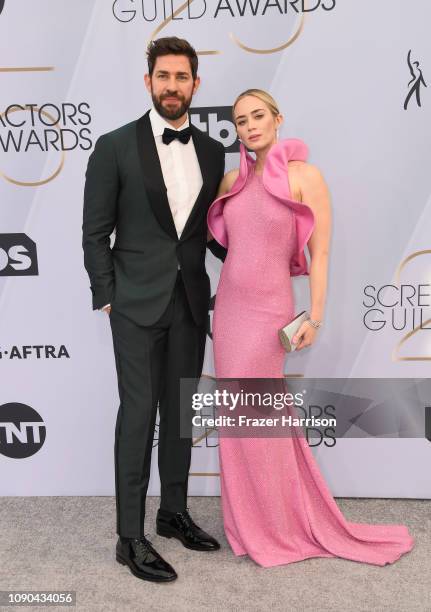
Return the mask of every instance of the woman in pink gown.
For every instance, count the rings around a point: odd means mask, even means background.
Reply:
[[[285,352],[278,338],[278,330],[295,316],[291,279],[295,275],[310,275],[312,319],[321,319],[326,287],[326,263],[329,238],[329,203],[323,180],[316,169],[306,164],[307,146],[298,139],[277,140],[277,129],[283,120],[272,97],[260,90],[248,90],[239,96],[233,107],[236,127],[240,139],[240,169],[227,174],[220,187],[219,195],[208,211],[208,226],[213,237],[229,250],[219,279],[213,319],[213,343],[216,378],[283,378]],[[315,557],[338,557],[379,565],[391,564],[413,548],[414,542],[406,527],[401,525],[372,525],[349,522],[343,516],[321,474],[316,461],[303,434],[289,437],[220,437],[219,445],[222,509],[226,536],[235,555],[247,555],[264,568]],[[298,332],[298,350],[313,343],[317,328],[305,322]],[[306,204],[293,197],[298,191],[312,199]],[[310,273],[304,252],[307,242],[311,253]],[[247,151],[243,143],[256,152],[256,161]]]

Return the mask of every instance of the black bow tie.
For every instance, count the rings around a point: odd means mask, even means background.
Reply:
[[[191,131],[190,126],[180,131],[167,128],[165,128],[162,135],[162,139],[163,143],[169,145],[174,139],[178,139],[184,144],[188,143],[191,136]]]

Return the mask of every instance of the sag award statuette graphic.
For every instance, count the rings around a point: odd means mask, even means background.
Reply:
[[[412,77],[408,83],[409,90],[406,98],[404,104],[404,110],[407,110],[411,98],[415,95],[416,102],[418,107],[421,108],[421,86],[427,87],[420,65],[418,61],[412,61],[411,56],[412,50],[410,49],[408,53],[407,60],[411,76]]]

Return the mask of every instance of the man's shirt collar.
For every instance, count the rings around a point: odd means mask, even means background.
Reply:
[[[175,128],[162,117],[157,111],[153,105],[150,111],[149,116],[151,123],[154,136],[161,136],[163,133],[165,128],[167,128],[179,131],[184,129],[189,126],[189,120],[188,113],[185,121],[179,128]]]

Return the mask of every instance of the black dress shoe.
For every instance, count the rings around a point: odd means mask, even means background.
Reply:
[[[132,574],[140,579],[157,582],[165,582],[174,580],[178,577],[172,566],[163,559],[152,546],[151,542],[144,537],[136,539],[123,538],[119,537],[116,547],[116,559],[120,564],[128,566]]]
[[[173,537],[181,541],[186,548],[202,551],[214,551],[220,549],[220,544],[211,536],[196,525],[191,518],[187,510],[175,514],[167,513],[159,509],[156,521],[156,530],[158,535],[169,538]]]

